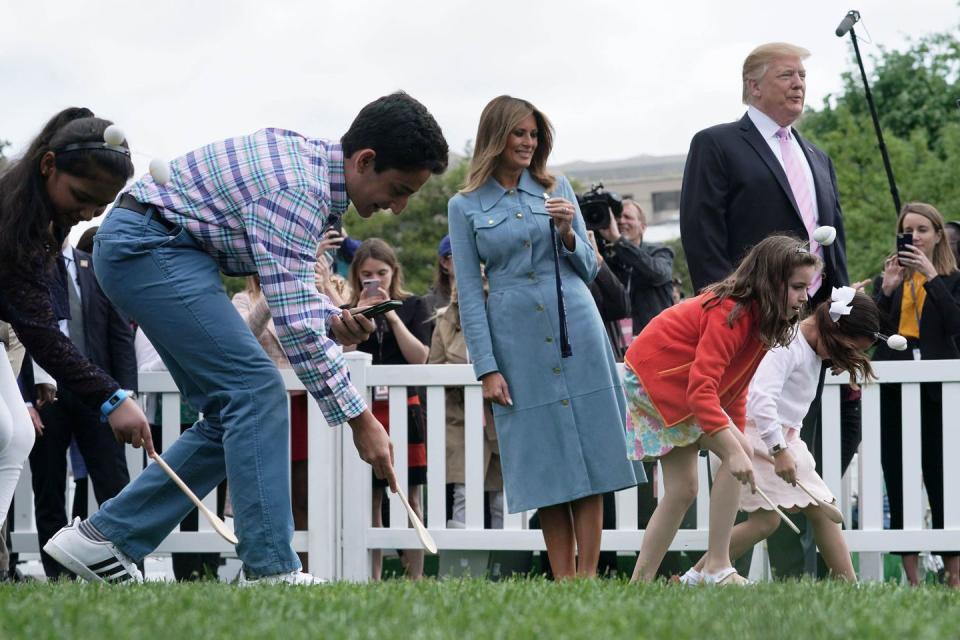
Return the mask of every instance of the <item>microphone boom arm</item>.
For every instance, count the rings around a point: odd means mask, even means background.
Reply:
[[[866,97],[878,142],[879,147],[896,213],[898,216],[901,208],[901,202],[883,135],[877,112],[866,74],[853,25],[859,18],[859,12],[851,11],[847,17],[853,19],[849,28],[849,32],[862,78]],[[843,21],[837,31],[839,36],[843,35],[840,31],[844,25]]]

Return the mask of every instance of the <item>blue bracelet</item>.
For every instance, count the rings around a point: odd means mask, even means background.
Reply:
[[[101,412],[104,419],[108,416],[125,400],[130,396],[127,391],[123,389],[119,389],[101,405]]]

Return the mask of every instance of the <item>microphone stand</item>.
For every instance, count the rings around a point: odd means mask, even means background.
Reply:
[[[872,118],[879,147],[895,208],[895,214],[899,216],[901,208],[901,201],[883,136],[877,112],[864,67],[854,27],[850,26],[849,32],[862,78],[866,97]],[[859,12],[851,11],[848,15],[855,14],[855,21],[859,19]]]

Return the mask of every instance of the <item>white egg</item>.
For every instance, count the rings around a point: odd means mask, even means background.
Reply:
[[[110,124],[104,131],[104,141],[108,144],[117,146],[122,145],[125,139],[125,133],[120,127],[114,124]]]
[[[149,166],[149,172],[153,179],[158,184],[166,184],[171,178],[170,168],[167,162],[158,158],[151,159]]]
[[[887,344],[889,348],[899,351],[903,351],[907,349],[908,344],[906,338],[899,334],[895,334],[890,336],[887,340]]]
[[[815,241],[821,245],[828,246],[832,244],[836,238],[837,233],[835,227],[827,225],[825,226],[821,226],[815,229],[812,236]]]

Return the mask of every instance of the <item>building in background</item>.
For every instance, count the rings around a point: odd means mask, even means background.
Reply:
[[[636,200],[648,215],[648,235],[650,240],[661,241],[679,237],[679,200],[683,170],[686,158],[685,154],[665,156],[641,155],[621,160],[593,162],[578,161],[555,166],[550,168],[580,183],[586,189],[593,183],[602,182],[606,189]]]

